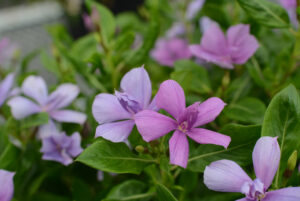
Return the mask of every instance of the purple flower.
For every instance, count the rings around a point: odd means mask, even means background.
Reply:
[[[0,66],[6,63],[12,59],[18,48],[19,47],[15,44],[11,42],[9,38],[4,38],[0,40]]]
[[[193,19],[202,8],[205,2],[205,0],[193,0],[188,6],[186,13],[186,19],[191,20]]]
[[[79,155],[83,150],[80,145],[81,141],[80,133],[76,132],[72,136],[68,136],[64,133],[54,133],[50,136],[42,139],[42,147],[40,151],[44,154],[43,155],[42,159],[45,160],[50,160],[59,162],[65,165],[70,165],[73,161],[73,157],[75,157]]]
[[[296,201],[300,200],[300,187],[295,187],[285,188],[273,191],[266,192],[271,184],[278,168],[280,160],[280,148],[276,138],[268,137],[262,137],[257,142],[252,155],[254,168],[256,176],[256,180],[252,180],[243,170],[239,165],[232,161],[228,160],[222,160],[214,162],[207,166],[204,173],[204,182],[207,187],[212,190],[226,192],[239,192],[245,194],[246,198],[241,199],[237,201]]]
[[[183,39],[177,38],[174,38],[170,39],[162,39],[158,40],[156,44],[155,49],[152,50],[151,55],[159,64],[171,67],[173,66],[175,61],[182,59],[188,59],[192,56],[189,49],[187,41]]]
[[[22,85],[21,89],[23,93],[32,99],[26,98],[21,96],[17,96],[9,100],[8,104],[11,108],[13,116],[17,119],[22,119],[30,115],[42,112],[47,112],[51,118],[59,122],[67,122],[83,124],[86,119],[86,115],[82,113],[70,110],[62,109],[67,106],[77,97],[79,93],[79,89],[76,85],[68,83],[63,84],[59,86],[56,90],[49,95],[46,84],[42,77],[36,76],[30,76],[25,79]],[[31,99],[36,101],[37,103],[34,102]]]
[[[190,48],[191,53],[197,57],[216,64],[224,68],[232,69],[234,67],[233,64],[244,64],[255,52],[259,46],[256,38],[249,33],[250,29],[249,25],[245,25],[241,24],[230,27],[228,31],[226,37],[220,28],[218,24],[214,23],[209,26],[209,27],[204,33],[200,45],[191,45]]]
[[[15,77],[13,73],[12,73],[8,75],[7,75],[4,80],[0,83],[0,106],[4,103],[9,96],[13,95],[12,90],[11,90],[14,83],[14,79]]]
[[[152,91],[151,86],[151,82],[148,74],[146,70],[142,67],[138,68],[135,68],[130,71],[122,78],[121,83],[121,92],[116,91],[115,95],[104,93],[97,95],[93,103],[92,109],[93,115],[97,122],[100,124],[97,128],[95,137],[102,137],[113,142],[121,142],[125,141],[131,132],[133,127],[135,123],[134,119],[134,115],[141,110],[148,109],[152,110],[156,109],[155,102],[155,97],[151,103],[150,103]]]
[[[166,33],[166,37],[169,38],[173,38],[183,36],[186,32],[184,24],[180,22],[175,22],[175,24],[174,22],[172,26]]]
[[[4,170],[0,170],[0,187],[1,185],[0,192],[0,201],[9,201],[11,200],[13,196],[14,188],[13,178],[15,174],[15,173]]]
[[[82,16],[85,27],[90,31],[95,31],[96,29],[96,27],[99,22],[99,15],[98,11],[96,7],[93,7],[92,10],[91,15],[89,15],[85,13],[84,12]]]
[[[224,108],[225,104],[221,99],[214,97],[209,99],[202,103],[197,102],[186,108],[184,91],[178,83],[172,80],[168,80],[162,83],[156,97],[156,101],[157,107],[163,109],[173,116],[175,120],[167,116],[158,113],[154,111],[146,110],[139,112],[135,117],[136,125],[144,140],[148,142],[164,136],[171,131],[175,130],[169,142],[170,156],[170,163],[181,166],[185,168],[187,166],[189,151],[187,136],[201,144],[214,144],[224,146],[226,149],[231,140],[230,137],[212,131],[197,127],[204,125],[214,120]]]

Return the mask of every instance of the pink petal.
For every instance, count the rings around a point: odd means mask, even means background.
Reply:
[[[39,76],[28,76],[24,81],[22,85],[22,90],[24,94],[30,97],[35,100],[41,105],[44,106],[42,105],[46,104],[48,96],[48,91],[47,86],[43,78]]]
[[[125,74],[121,81],[121,89],[126,93],[133,97],[139,102],[143,109],[146,109],[150,102],[152,91],[151,82],[148,74],[144,67],[139,67],[141,68],[135,68]]]
[[[272,182],[278,168],[280,160],[280,149],[279,145],[277,141],[277,137],[274,138],[270,137],[261,137],[257,142],[255,146],[252,154],[253,162],[254,167],[257,178],[258,178],[264,183],[265,189],[268,189]]]
[[[135,115],[135,121],[138,130],[142,136],[144,140],[148,142],[156,139],[163,136],[173,130],[176,129],[177,125],[175,121],[172,119],[166,116],[150,110],[145,110],[140,112]]]
[[[185,96],[184,92],[182,88],[176,81],[172,80],[168,80],[163,82],[160,86],[158,93],[157,94],[156,103],[157,107],[165,110],[173,116],[174,118],[178,120],[185,110]]]
[[[92,108],[92,112],[94,117],[99,124],[106,123],[119,120],[125,119],[129,119],[133,116],[123,108],[116,97],[110,94],[102,93],[98,95],[97,95],[93,103]]]
[[[177,130],[176,130],[169,141],[170,160],[170,163],[176,165],[186,168],[187,167],[189,152],[189,146],[188,141],[186,135],[181,132]]]
[[[190,47],[189,48],[191,53],[195,56],[201,59],[201,60],[205,60],[207,62],[211,62],[217,65],[226,69],[232,69],[234,68],[230,55],[220,55],[207,51],[200,45],[190,45]]]
[[[148,110],[158,111],[159,109],[156,104],[157,94],[152,100],[147,109]]]
[[[13,178],[15,174],[15,173],[4,170],[0,170],[0,187],[1,185],[0,192],[0,200],[3,201],[10,201],[12,199],[14,191],[14,187]]]
[[[243,64],[255,53],[259,46],[258,42],[254,36],[250,35],[250,29],[249,25],[248,25],[238,24],[240,25],[233,26],[229,28],[227,34],[228,42],[231,54],[231,57],[234,63],[239,64]]]
[[[222,146],[225,148],[227,148],[228,147],[231,140],[232,139],[228,136],[212,131],[206,129],[198,128],[194,128],[189,132],[187,134],[188,136],[195,141],[201,144],[213,144]]]
[[[228,160],[221,160],[214,162],[205,168],[204,175],[204,182],[206,186],[210,189],[215,191],[228,192],[241,192],[242,187],[245,182],[252,182],[251,178],[249,177],[239,165],[232,161]]]
[[[197,122],[196,122],[194,127],[196,127],[204,125],[215,120],[217,116],[221,113],[226,104],[221,99],[216,97],[211,97],[213,98],[210,98],[200,104],[198,110],[198,117]]]
[[[58,111],[54,111],[50,112],[50,116],[55,120],[59,122],[64,122],[75,123],[82,124],[86,121],[86,117],[87,118],[85,114],[80,112],[69,110],[56,110]]]
[[[19,96],[18,96],[9,100],[7,104],[10,106],[12,114],[16,119],[22,119],[30,115],[41,112],[39,106],[30,100],[26,98]]]
[[[113,142],[122,142],[126,140],[130,134],[132,130],[135,123],[134,124],[134,120],[125,120],[127,121],[122,121],[110,123],[105,123],[97,127],[95,137],[102,137]]]
[[[15,77],[13,73],[12,73],[8,75],[7,75],[3,81],[1,82],[0,89],[0,107],[8,97],[11,89],[13,85],[14,81],[14,77]]]
[[[50,111],[53,110],[59,109],[67,106],[70,105],[73,100],[77,97],[79,93],[79,87],[73,84],[67,83],[61,85],[53,92],[49,96],[47,104]]]
[[[241,199],[235,201],[249,201],[249,199],[245,198],[243,198]]]
[[[300,199],[300,187],[288,187],[290,188],[285,188],[273,191],[268,192],[266,196],[262,201],[299,201]]]

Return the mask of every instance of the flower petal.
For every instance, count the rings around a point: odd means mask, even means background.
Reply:
[[[68,154],[69,154],[73,157],[75,157],[79,155],[83,150],[81,146],[81,137],[79,133],[77,132],[76,132],[71,135],[73,136],[70,136],[71,141],[71,145],[67,149]]]
[[[8,97],[9,95],[9,93],[13,85],[14,81],[14,77],[15,77],[13,73],[12,73],[8,75],[7,75],[3,81],[1,82],[0,89],[0,107],[3,104]]]
[[[251,178],[250,178],[238,164],[232,161],[228,160],[218,160],[220,161],[213,162],[208,166],[205,168],[204,175],[204,182],[207,187],[211,190],[225,192],[241,192],[241,188],[245,182],[252,182]]]
[[[47,102],[48,108],[49,111],[59,109],[67,106],[70,105],[73,100],[77,97],[79,93],[79,87],[73,84],[67,83],[61,85],[53,92],[50,95]]]
[[[54,119],[59,122],[65,122],[74,123],[83,124],[86,120],[87,117],[86,114],[80,112],[69,110],[56,110],[58,111],[54,111],[50,112],[50,116]]]
[[[231,140],[232,139],[228,136],[212,131],[206,129],[198,128],[194,128],[189,132],[187,134],[188,136],[195,141],[201,144],[213,144],[222,146],[225,148],[227,148]]]
[[[15,174],[15,173],[4,170],[0,170],[0,187],[1,185],[0,191],[0,195],[1,201],[9,201],[11,200],[13,196],[14,188],[13,178]]]
[[[99,124],[106,123],[119,120],[126,119],[130,119],[132,115],[123,108],[116,97],[110,94],[102,93],[98,95],[97,95],[93,103],[92,108],[92,112],[94,117]]]
[[[148,74],[144,67],[139,67],[141,68],[135,68],[125,74],[121,81],[121,89],[128,94],[135,98],[140,104],[143,109],[146,109],[149,103],[151,98],[152,92],[151,82]]]
[[[300,199],[300,187],[288,187],[290,188],[285,188],[273,191],[268,192],[266,196],[262,201],[299,201]]]
[[[255,37],[249,34],[250,30],[250,29],[249,25],[239,24],[240,25],[233,26],[229,28],[227,33],[228,43],[230,49],[232,61],[237,64],[244,64],[255,52],[258,49],[259,45]]]
[[[156,105],[160,108],[165,110],[169,113],[177,120],[178,120],[185,110],[185,96],[184,92],[182,88],[176,81],[172,80],[167,80],[162,83],[157,94],[156,101]]]
[[[50,119],[49,120],[48,124],[46,124],[39,126],[38,133],[38,138],[41,139],[48,137],[54,134],[58,134],[59,132],[59,131],[54,122]]]
[[[201,126],[206,124],[215,120],[215,119],[222,111],[226,104],[221,99],[216,97],[211,97],[213,98],[210,98],[200,104],[198,110],[198,118],[194,126],[195,127]]]
[[[10,106],[12,114],[13,114],[14,118],[19,119],[17,120],[22,119],[30,115],[41,112],[39,106],[30,100],[26,98],[19,96],[18,96],[9,100],[7,104]]]
[[[105,123],[97,127],[95,137],[102,137],[113,142],[123,142],[127,139],[131,132],[135,123],[134,124],[134,120],[125,120],[127,121],[122,121],[110,123]]]
[[[189,154],[189,146],[187,138],[185,134],[177,130],[176,130],[169,141],[170,159],[170,163],[176,165],[178,165],[184,168],[188,167],[187,166]]]
[[[42,105],[46,104],[48,96],[48,91],[47,86],[44,79],[42,77],[38,76],[28,76],[24,81],[22,85],[22,90],[24,94],[32,98],[37,101],[40,105]]]
[[[274,138],[270,137],[261,137],[257,142],[252,153],[253,163],[256,175],[264,184],[265,188],[265,190],[268,189],[272,182],[278,168],[280,160],[280,149],[279,145],[277,141],[277,137]]]
[[[140,112],[135,115],[135,121],[138,130],[142,136],[144,140],[148,142],[156,139],[162,136],[163,136],[176,128],[177,126],[176,122],[172,119],[166,116],[150,110],[145,110]]]

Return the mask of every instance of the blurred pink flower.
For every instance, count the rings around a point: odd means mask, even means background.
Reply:
[[[0,41],[0,66],[4,64],[5,64],[11,60],[18,49],[18,46],[14,43],[11,42],[9,38],[2,38]]]
[[[9,201],[11,200],[13,196],[14,188],[13,178],[15,174],[14,172],[10,172],[5,170],[0,170],[0,187],[1,185],[0,192],[0,201]]]

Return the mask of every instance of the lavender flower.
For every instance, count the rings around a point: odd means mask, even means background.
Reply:
[[[158,40],[154,49],[152,50],[151,55],[159,64],[171,67],[173,66],[175,61],[182,59],[188,59],[192,56],[189,49],[187,41],[183,39],[177,38],[173,38],[171,39],[162,39]]]
[[[186,13],[186,19],[191,20],[193,19],[202,8],[205,2],[205,0],[193,0],[188,6]]]
[[[241,24],[230,27],[228,31],[226,37],[220,28],[218,24],[214,23],[209,26],[209,27],[204,33],[200,45],[191,45],[190,48],[191,53],[197,57],[216,64],[224,68],[232,69],[234,64],[244,64],[255,52],[259,46],[257,41],[254,36],[249,33],[250,29],[249,25],[245,25]]]
[[[1,185],[0,192],[0,200],[3,201],[9,201],[11,200],[13,196],[14,188],[13,178],[15,174],[15,173],[4,170],[0,170],[0,187]]]
[[[66,122],[82,124],[86,121],[86,115],[80,112],[74,111],[73,110],[61,109],[67,106],[77,97],[79,93],[79,89],[76,85],[68,83],[60,85],[56,90],[49,95],[46,84],[42,77],[36,76],[30,76],[25,79],[22,85],[21,89],[24,94],[29,97],[36,101],[37,103],[34,102],[30,99],[21,96],[17,96],[9,100],[8,104],[11,108],[12,113],[15,118],[19,120],[24,118],[30,115],[42,112],[47,112],[51,118],[59,122]],[[50,120],[49,124],[52,122]]]
[[[279,3],[285,8],[289,15],[290,19],[294,26],[294,27],[298,28],[299,26],[299,24],[297,16],[297,0],[279,0]]]
[[[172,38],[181,37],[179,36],[184,36],[186,32],[184,24],[180,22],[175,22],[171,27],[166,33],[166,37],[171,39]]]
[[[152,110],[156,109],[155,104],[155,98],[150,104],[152,90],[151,87],[151,82],[148,74],[146,70],[142,67],[138,68],[135,68],[130,71],[122,78],[121,83],[121,92],[116,91],[115,95],[104,93],[97,95],[93,103],[92,110],[94,117],[100,125],[96,128],[96,137],[102,137],[113,142],[121,142],[125,141],[131,132],[135,123],[134,118],[135,114],[140,111],[146,109]]]
[[[45,160],[50,160],[59,162],[67,166],[73,162],[72,158],[78,156],[83,150],[80,145],[81,141],[81,139],[80,134],[76,132],[72,136],[68,136],[64,133],[55,133],[48,137],[42,139],[42,147],[40,151],[43,153],[43,157],[41,157]]]
[[[96,7],[93,7],[91,13],[91,15],[89,15],[85,13],[82,16],[85,27],[90,31],[95,31],[96,29],[96,27],[99,22],[99,15],[98,11]]]
[[[4,80],[0,83],[0,106],[4,103],[9,96],[13,95],[13,91],[11,90],[13,85],[15,76],[14,75],[12,72],[11,74],[7,75]]]
[[[296,201],[300,200],[300,187],[291,187],[267,192],[267,191],[271,184],[278,168],[280,160],[280,148],[276,138],[268,137],[261,137],[256,144],[252,156],[255,173],[257,178],[253,180],[247,175],[239,165],[232,161],[228,160],[222,160],[214,162],[207,166],[204,173],[204,182],[207,187],[212,190],[226,192],[242,192],[246,197],[237,201]]]
[[[178,83],[172,80],[168,80],[162,83],[156,97],[156,103],[158,107],[165,110],[175,118],[175,120],[169,117],[150,110],[145,110],[138,113],[135,117],[136,125],[144,140],[148,142],[164,136],[171,131],[175,130],[169,142],[170,156],[170,163],[185,167],[187,166],[189,151],[187,136],[201,144],[214,144],[224,146],[226,149],[231,140],[230,137],[205,129],[196,127],[204,125],[214,120],[224,108],[225,104],[221,99],[215,97],[209,99],[202,103],[197,102],[186,108],[184,91]]]
[[[19,47],[15,44],[11,42],[9,38],[2,38],[0,41],[0,65],[6,64],[8,62],[12,59],[18,48]]]

